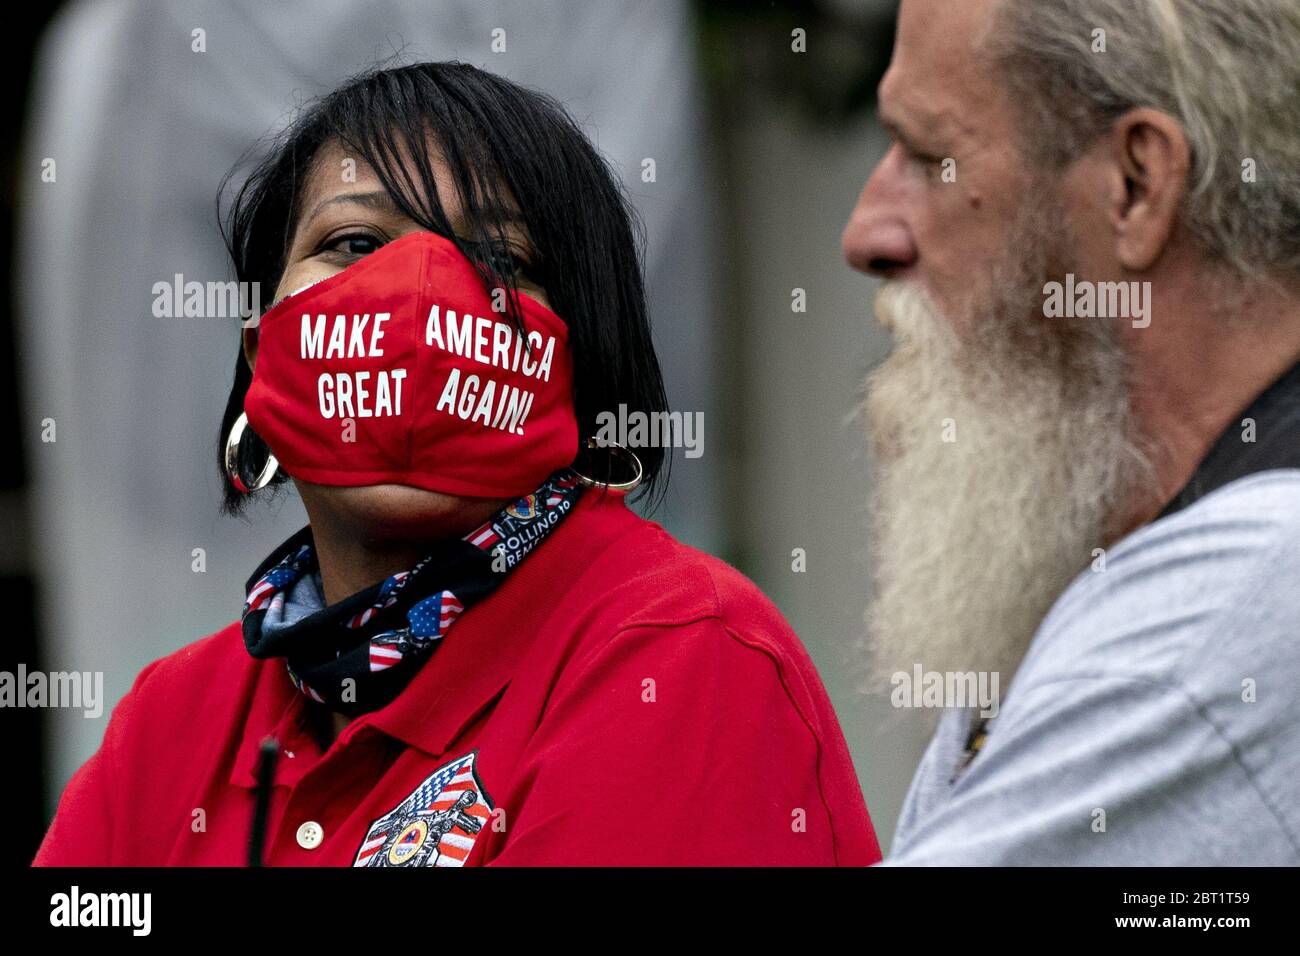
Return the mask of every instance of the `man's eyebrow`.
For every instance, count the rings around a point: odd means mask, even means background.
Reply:
[[[882,109],[879,114],[879,120],[881,125],[891,138],[907,147],[914,147],[915,139],[904,127],[901,118]]]
[[[895,140],[905,140],[906,137],[898,122],[882,113],[879,117],[880,124],[888,134]]]
[[[913,122],[909,123],[893,104],[887,105],[882,104],[878,108],[878,118],[881,125],[894,140],[915,151],[921,151],[920,146],[923,141],[935,141],[943,138],[947,125],[940,116],[930,114],[924,108],[917,110],[910,108],[906,111]]]

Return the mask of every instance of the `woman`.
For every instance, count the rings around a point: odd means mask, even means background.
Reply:
[[[146,667],[113,713],[101,748],[71,779],[36,864],[460,866],[482,864],[871,864],[880,856],[842,733],[809,658],[777,610],[736,570],[679,542],[626,507],[625,494],[659,491],[667,464],[661,448],[624,449],[592,442],[601,410],[667,411],[651,340],[630,211],[608,168],[556,102],[466,65],[437,63],[373,72],[328,95],[291,126],[240,190],[223,225],[239,279],[275,289],[273,306],[244,333],[222,431],[220,463],[232,514],[262,487],[293,480],[310,520],[251,573],[240,621]]]

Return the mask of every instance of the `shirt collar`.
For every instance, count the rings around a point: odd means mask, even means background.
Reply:
[[[623,495],[590,489],[580,497],[573,510],[488,598],[468,609],[402,692],[382,709],[355,718],[354,723],[367,725],[433,756],[439,756],[509,683],[516,667],[551,614],[567,586],[615,540],[633,529],[641,519],[626,507]],[[230,780],[233,785],[253,789],[261,739],[275,732],[282,746],[306,736],[306,698],[293,687],[280,659],[259,660],[260,671]],[[275,784],[291,784],[302,773],[281,759],[276,766]]]
[[[1300,468],[1300,362],[1273,383],[1233,420],[1216,441],[1182,490],[1172,499],[1157,518],[1167,517],[1231,482],[1254,473],[1279,468]],[[1244,441],[1242,429],[1246,418],[1254,422],[1254,441]]]

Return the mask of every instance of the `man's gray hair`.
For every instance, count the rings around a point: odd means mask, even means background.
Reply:
[[[1182,212],[1185,226],[1210,254],[1246,278],[1273,277],[1293,286],[1300,278],[1300,0],[1004,0],[992,25],[988,43],[1016,99],[1028,111],[1021,121],[1030,158],[1056,169],[1076,159],[1119,116],[1131,108],[1152,107],[1180,121],[1192,152],[1189,185]]]

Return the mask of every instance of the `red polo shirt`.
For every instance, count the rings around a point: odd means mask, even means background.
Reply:
[[[246,862],[259,742],[270,733],[281,742],[266,829],[265,859],[271,865],[868,865],[881,857],[849,753],[829,700],[806,652],[778,611],[749,580],[724,563],[679,542],[626,507],[621,497],[588,492],[555,531],[488,598],[465,613],[401,694],[384,708],[356,718],[324,753],[307,727],[307,699],[292,686],[282,660],[253,660],[245,650],[238,622],[145,667],[112,714],[101,747],[72,777],[34,862],[38,865],[242,865]]]

